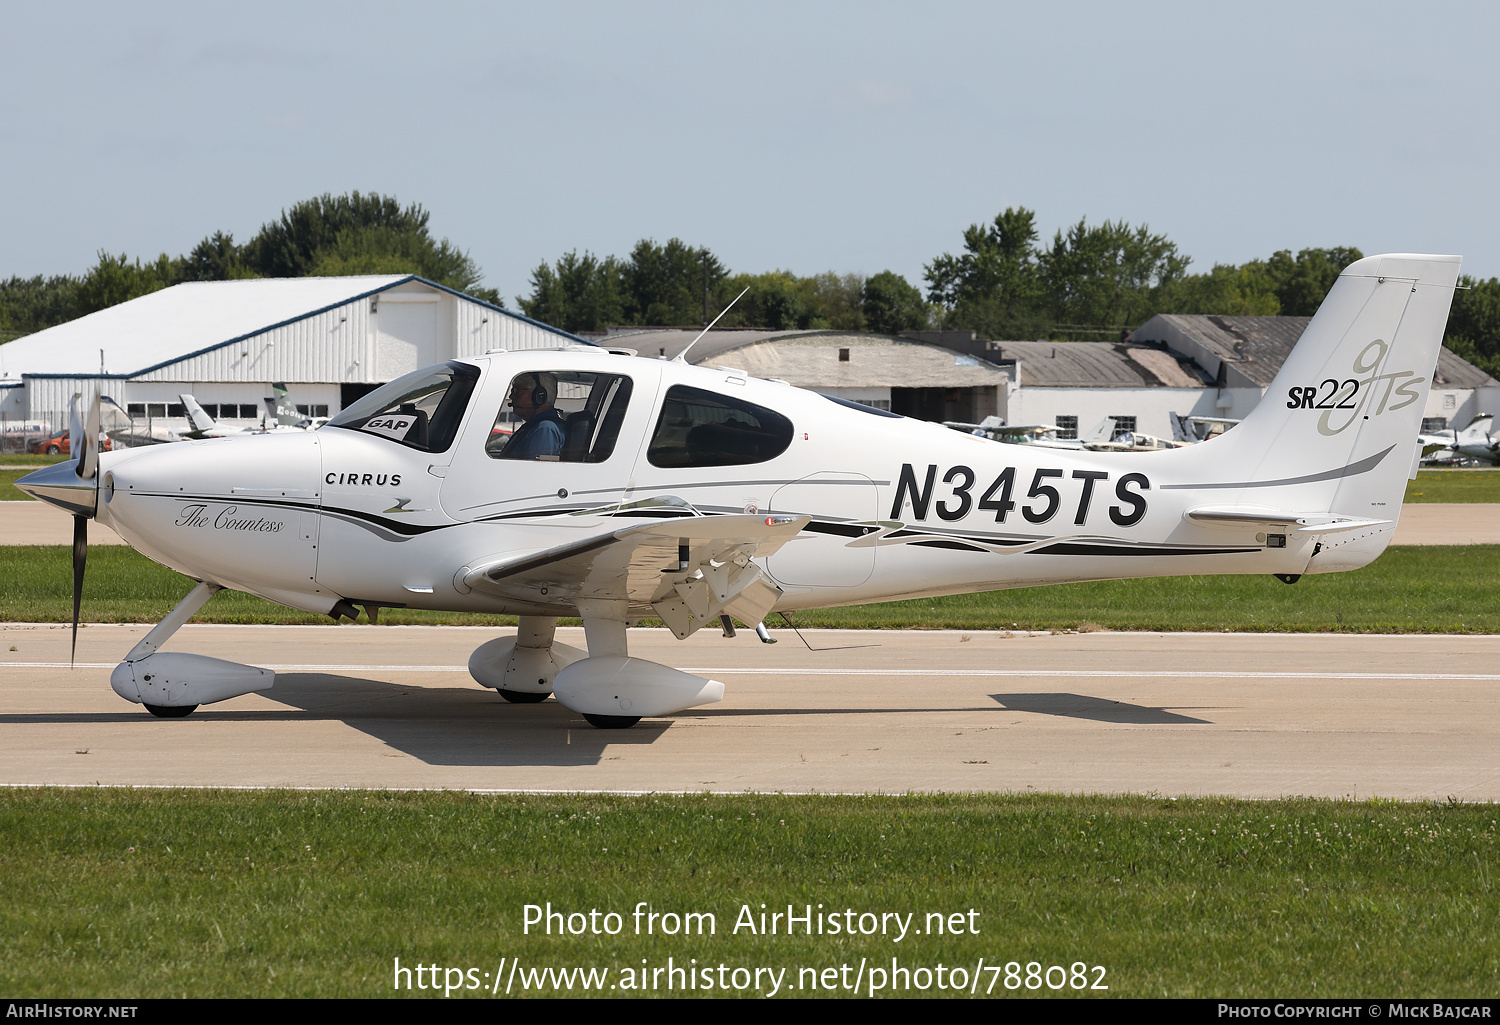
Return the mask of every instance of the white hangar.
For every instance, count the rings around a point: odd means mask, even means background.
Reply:
[[[378,385],[429,364],[499,348],[513,350],[586,342],[578,337],[410,274],[319,278],[285,278],[183,283],[18,339],[0,347],[0,414],[5,421],[46,421],[55,429],[66,428],[71,396],[90,393],[96,386],[129,414],[155,418],[181,416],[177,395],[190,392],[219,420],[260,419],[271,382],[285,382],[291,400],[310,415],[331,415]]]

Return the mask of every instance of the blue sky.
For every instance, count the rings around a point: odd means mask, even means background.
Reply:
[[[1479,4],[1303,3],[1211,4],[549,3],[39,4],[0,0],[6,40],[0,74],[0,276],[83,272],[103,249],[147,257],[183,253],[217,228],[243,241],[290,203],[324,192],[376,191],[427,207],[435,234],[466,248],[508,300],[527,288],[530,269],[571,249],[623,254],[642,236],[710,246],[733,271],[899,272],[920,283],[924,262],[960,247],[963,228],[1014,204],[1034,208],[1045,235],[1082,218],[1143,223],[1175,240],[1198,269],[1316,245],[1463,254],[1467,273],[1500,276],[1496,42],[1500,7]]]

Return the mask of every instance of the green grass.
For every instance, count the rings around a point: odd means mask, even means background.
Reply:
[[[14,486],[14,482],[19,478],[33,471],[34,467],[23,469],[0,470],[0,501],[14,501],[33,500],[30,496],[21,491]]]
[[[30,496],[14,487],[14,481],[41,466],[66,461],[67,457],[23,454],[0,454],[0,466],[21,467],[17,469],[0,469],[0,501],[32,500]]]
[[[1500,633],[1500,546],[1392,547],[1371,566],[1352,573],[1307,576],[1291,587],[1268,576],[1197,576],[1061,585],[801,612],[792,617],[798,626],[838,628],[1079,629],[1278,631]],[[82,613],[89,622],[157,622],[190,588],[190,582],[123,546],[95,546],[90,550]],[[0,596],[0,621],[67,622],[71,617],[71,552],[66,546],[0,546],[0,578],[8,582]],[[195,623],[329,623],[327,617],[294,611],[242,593],[221,592],[194,618]],[[515,623],[510,617],[388,609],[382,612],[381,623],[408,624],[490,625]]]
[[[23,466],[32,467],[52,464],[69,460],[71,456],[21,453],[2,453],[0,457],[0,465],[11,466]]]
[[[530,967],[633,969],[675,963],[782,968],[795,996],[798,968],[902,964],[910,968],[984,964],[1101,965],[1113,997],[1489,997],[1500,965],[1496,806],[1486,805],[1033,796],[806,797],[800,796],[479,796],[454,793],[41,790],[0,790],[0,989],[9,997],[378,997],[392,994],[395,962],[494,971],[504,956]],[[977,913],[977,935],[761,936],[731,931],[744,904],[758,917],[760,904],[906,914]],[[555,910],[622,914],[619,936],[523,935],[523,905],[551,902]],[[714,913],[714,936],[635,936],[629,914],[640,900],[661,911]]]
[[[1408,482],[1404,501],[1408,503],[1500,503],[1500,468],[1440,469],[1420,470],[1416,480]]]

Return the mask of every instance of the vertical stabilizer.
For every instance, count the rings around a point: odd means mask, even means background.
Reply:
[[[1114,439],[1116,424],[1116,420],[1106,417],[1079,440],[1086,444],[1107,443]]]
[[[278,426],[296,426],[305,419],[304,415],[298,412],[294,403],[290,401],[288,389],[284,383],[272,383],[274,395],[266,398],[268,409]]]
[[[192,394],[179,394],[179,400],[182,404],[195,431],[202,432],[214,429],[216,425],[215,420],[209,416]]]
[[[1388,544],[1401,505],[1459,271],[1460,257],[1397,254],[1367,257],[1345,268],[1256,408],[1235,430],[1198,451],[1213,457],[1218,483],[1205,485],[1235,503],[1389,521],[1385,526],[1331,536],[1309,566],[1309,572],[1351,569],[1368,563]]]

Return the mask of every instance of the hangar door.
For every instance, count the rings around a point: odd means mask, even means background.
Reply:
[[[437,362],[438,298],[413,299],[388,297],[380,299],[376,312],[376,362],[375,375],[378,380],[390,381],[420,368]]]

